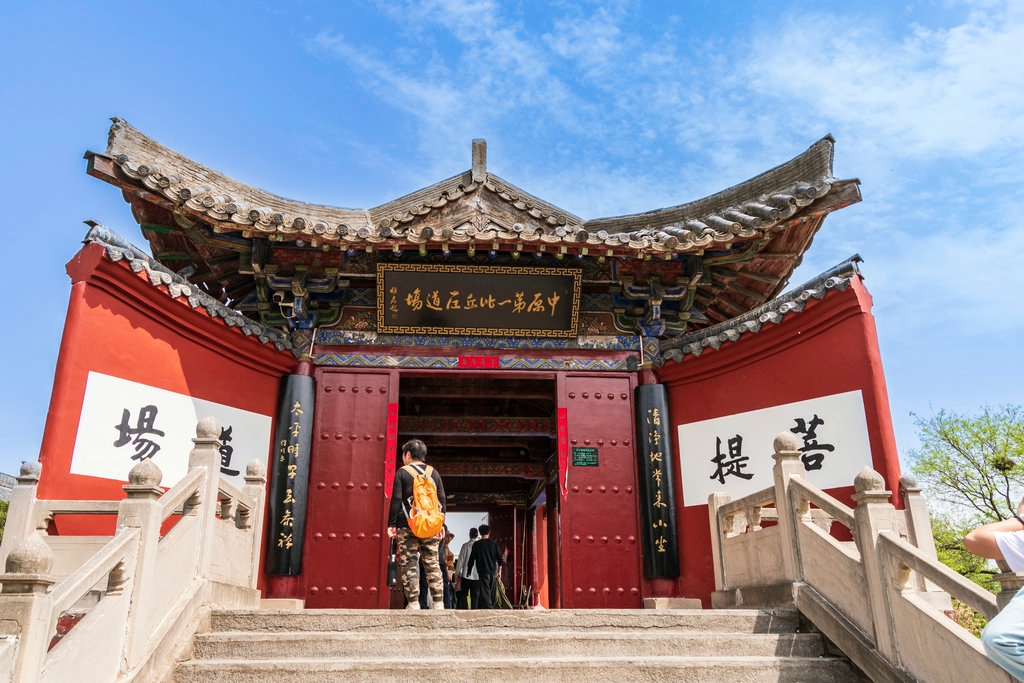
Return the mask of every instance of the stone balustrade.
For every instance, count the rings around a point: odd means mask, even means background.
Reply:
[[[867,467],[854,480],[853,510],[806,481],[795,435],[783,432],[774,442],[774,485],[734,501],[722,492],[708,497],[716,584],[712,606],[723,607],[792,603],[874,681],[941,680],[1011,681],[1010,677],[986,657],[978,639],[951,620],[951,595],[990,619],[1004,602],[937,561],[926,503],[912,476],[901,479],[904,509],[895,509],[881,475]],[[1015,590],[1022,575],[1003,575],[1004,592]]]
[[[0,579],[0,681],[150,681],[164,679],[211,606],[255,608],[260,602],[256,588],[260,544],[259,521],[265,504],[266,467],[258,459],[248,463],[243,490],[220,480],[219,423],[208,417],[198,423],[187,476],[165,493],[159,466],[145,459],[130,470],[123,501],[38,500],[36,496],[41,464],[25,463],[12,494],[0,555],[5,570]],[[111,537],[75,537],[47,535],[50,521],[61,514],[117,515],[116,530]],[[66,634],[58,633],[58,622],[75,624]]]

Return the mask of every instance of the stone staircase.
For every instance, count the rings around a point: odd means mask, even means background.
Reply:
[[[830,655],[820,632],[802,632],[798,611],[791,608],[768,609],[698,610],[579,610],[453,611],[357,610],[217,611],[211,615],[210,630],[195,636],[191,659],[177,664],[173,680],[179,683],[232,681],[383,681],[390,680],[447,681],[716,681],[772,681],[835,682],[867,680],[844,658]]]

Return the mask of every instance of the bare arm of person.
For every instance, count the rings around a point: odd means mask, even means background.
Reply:
[[[995,532],[1011,532],[1024,531],[1024,522],[1020,518],[1024,513],[1024,498],[1018,506],[1017,515],[1009,519],[991,523],[980,526],[968,533],[963,542],[966,549],[976,555],[986,558],[1000,560],[1004,559],[995,539]]]

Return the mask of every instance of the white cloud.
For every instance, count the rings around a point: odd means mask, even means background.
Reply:
[[[834,121],[856,133],[883,138],[906,153],[927,157],[970,155],[1008,145],[1021,146],[1024,117],[1024,61],[1020,57],[1024,36],[1024,13],[1018,3],[991,3],[970,13],[963,24],[949,28],[913,27],[909,35],[889,42],[883,26],[869,19],[861,23],[836,15],[803,16],[788,21],[779,34],[758,42],[744,68],[752,83],[764,96],[791,102],[789,109],[807,106],[821,119]]]
[[[1024,275],[1008,257],[1024,250],[1024,222],[1015,216],[1001,225],[964,225],[961,230],[932,233],[923,230],[914,235],[897,232],[886,248],[871,258],[872,290],[886,294],[879,299],[878,312],[898,323],[899,328],[890,331],[896,335],[901,331],[911,338],[916,335],[948,333],[949,325],[955,325],[957,336],[976,340],[989,336],[1024,332],[1024,300],[1019,293],[1024,284]]]
[[[976,327],[988,330],[1018,329],[1024,316],[999,260],[1024,248],[1023,226],[1007,223],[1021,197],[1012,180],[1023,175],[1019,156],[1024,109],[1024,61],[1016,58],[1024,39],[1024,10],[1006,2],[975,2],[953,26],[887,26],[882,16],[864,19],[819,13],[760,27],[763,40],[684,35],[685,26],[669,22],[644,37],[630,23],[637,10],[626,4],[598,6],[556,3],[544,26],[529,26],[514,6],[486,1],[437,0],[381,5],[401,30],[395,46],[378,50],[325,30],[313,42],[353,66],[379,98],[398,106],[417,122],[425,162],[419,170],[424,185],[468,164],[468,139],[493,134],[490,168],[513,182],[585,218],[631,213],[693,200],[741,181],[789,158],[829,131],[837,135],[837,176],[862,178],[865,203],[828,219],[806,262],[820,271],[859,251],[883,315],[898,308],[901,328],[911,336],[947,323],[951,310],[969,310]],[[1001,188],[1004,206],[983,195]]]

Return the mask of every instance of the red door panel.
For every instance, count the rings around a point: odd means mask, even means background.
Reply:
[[[518,527],[521,523],[522,512],[513,507],[505,507],[492,509],[489,514],[490,537],[497,542],[502,551],[507,551],[506,564],[499,571],[499,575],[505,586],[506,594],[510,601],[514,604],[518,602],[518,587],[521,581],[520,568],[521,561],[519,549],[520,539]]]
[[[562,606],[566,608],[640,608],[642,604],[636,457],[632,398],[635,379],[631,376],[591,376],[565,375],[559,383],[559,407],[565,409],[569,454],[566,483],[568,492],[561,506]],[[597,465],[573,465],[573,448],[597,450]]]
[[[386,452],[388,404],[397,393],[397,376],[381,373],[322,369],[318,372],[315,435],[312,456],[303,569],[307,608],[379,608],[388,606],[390,594],[384,583],[386,543],[385,459],[395,454]]]

